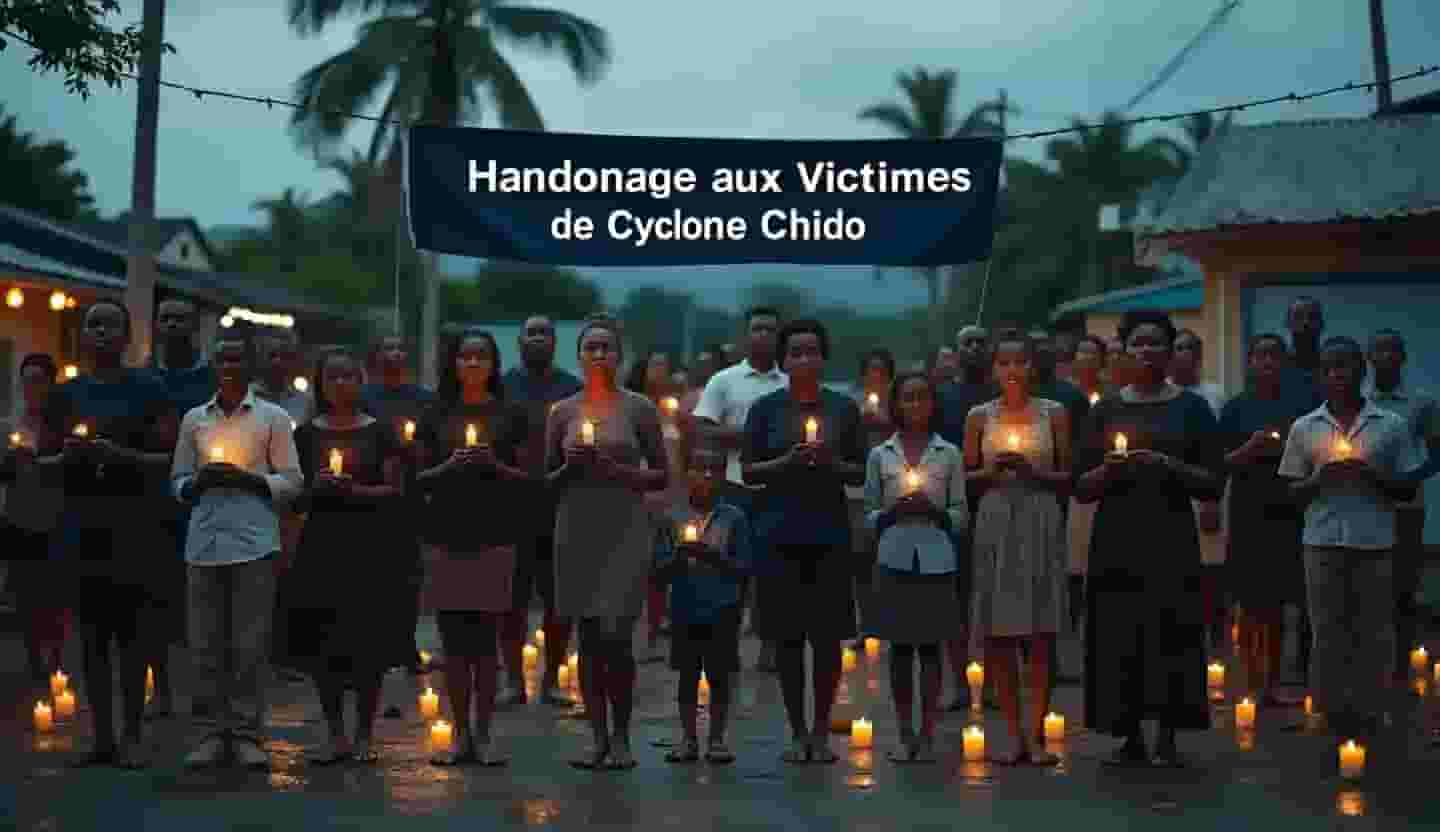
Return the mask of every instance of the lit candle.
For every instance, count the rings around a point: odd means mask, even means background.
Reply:
[[[34,711],[34,725],[37,733],[50,733],[53,729],[53,717],[51,708],[43,702],[37,702]]]
[[[662,401],[662,406],[667,414],[673,416],[679,408],[679,401],[674,397],[665,397]]]
[[[684,526],[683,533],[683,541],[689,543],[699,542],[699,531],[697,526],[693,523],[689,523]]]
[[[17,432],[12,432],[9,436],[10,448],[19,448],[23,442],[23,437],[21,433]]]
[[[1428,669],[1429,661],[1428,652],[1423,645],[1415,648],[1410,654],[1410,661],[1412,669],[1416,672],[1423,674]]]
[[[1336,440],[1334,447],[1334,455],[1337,460],[1346,460],[1351,456],[1354,450],[1352,445],[1345,437],[1341,437]]]
[[[153,667],[147,666],[146,672],[145,689],[146,702],[149,702],[153,697],[155,690],[155,680]]]
[[[430,740],[434,749],[449,749],[452,739],[452,727],[449,722],[442,720],[438,720],[431,725],[430,736]]]
[[[969,685],[973,689],[982,687],[984,683],[984,672],[983,667],[980,663],[972,661],[968,665],[966,669],[966,678]]]
[[[857,656],[855,651],[849,647],[842,648],[842,670],[846,672],[854,671],[857,666]]]
[[[1270,438],[1276,440],[1281,439],[1281,434],[1277,431],[1272,431],[1270,434]]]
[[[1114,441],[1115,453],[1125,456],[1128,452],[1128,439],[1124,433],[1117,433]]]
[[[1440,663],[1438,663],[1433,667],[1434,675],[1434,681],[1440,684]]]
[[[1021,440],[1019,434],[1014,431],[1010,431],[1007,438],[1007,442],[1008,450],[1012,452],[1016,452],[1020,450]]]
[[[965,761],[978,762],[985,760],[985,740],[983,727],[976,725],[970,725],[963,732],[963,752]]]
[[[439,698],[432,688],[427,687],[423,693],[419,696],[419,707],[422,718],[426,720],[433,720],[438,716],[439,710]]]
[[[814,443],[818,441],[819,431],[819,422],[813,417],[807,419],[805,425],[806,443]]]
[[[223,463],[225,460],[225,452],[223,446],[219,445],[214,445],[210,451],[210,461],[213,463]]]
[[[570,683],[570,668],[568,664],[562,664],[557,671],[557,683],[560,688],[564,689],[569,687]]]
[[[1220,689],[1224,687],[1225,681],[1225,666],[1217,661],[1209,664],[1207,668],[1207,676],[1208,684],[1211,689]]]
[[[57,696],[62,692],[68,688],[68,676],[58,669],[50,678],[50,689],[53,696]]]
[[[65,690],[55,697],[55,718],[67,720],[74,716],[76,709],[76,699],[74,693],[69,690]]]
[[[906,477],[906,484],[907,490],[911,493],[918,492],[923,484],[923,476],[916,470],[912,468],[907,470]]]
[[[76,425],[73,431],[74,436],[78,438],[84,439],[88,437],[89,433],[88,425],[84,423],[81,423]]]
[[[1101,398],[1099,392],[1092,392],[1089,396],[1089,402],[1091,406],[1097,405]]]
[[[1313,699],[1312,695],[1305,695],[1303,706],[1304,708],[1304,715],[1307,717],[1312,717],[1315,715]]]
[[[579,659],[578,653],[571,653],[567,659],[567,665],[570,669],[572,676],[578,679]]]
[[[1250,730],[1254,728],[1256,716],[1256,706],[1254,702],[1247,697],[1242,699],[1236,706],[1236,728],[1243,730]]]
[[[299,376],[294,379],[292,383],[295,390],[303,393],[308,390],[308,381],[304,376]]]
[[[867,637],[864,642],[865,652],[868,658],[873,659],[879,657],[880,647],[880,643],[878,639],[873,637]]]
[[[866,399],[867,409],[872,412],[878,412],[880,399],[878,393],[872,392],[868,394]]]
[[[1366,750],[1364,746],[1359,745],[1352,739],[1339,747],[1339,762],[1341,776],[1346,779],[1357,779],[1363,776],[1366,758]]]
[[[1424,699],[1428,691],[1428,679],[1422,676],[1413,679],[1411,687],[1417,697]]]
[[[542,629],[537,629],[534,636],[535,642],[538,646],[543,646],[545,642],[545,631]]]
[[[331,474],[338,477],[342,475],[343,471],[343,454],[338,448],[329,450],[329,467]]]
[[[697,688],[697,703],[709,705],[710,687],[706,674],[702,671]]]
[[[526,644],[523,649],[523,662],[526,670],[530,670],[534,668],[538,662],[539,655],[537,647],[532,644]]]
[[[1047,741],[1056,742],[1065,740],[1065,720],[1063,716],[1057,713],[1051,712],[1044,717],[1044,736]]]
[[[478,432],[474,424],[467,424],[465,432],[465,447],[472,448],[478,444]]]
[[[851,747],[857,749],[868,749],[872,747],[873,735],[873,727],[870,721],[864,718],[857,718],[851,723],[850,742]]]
[[[582,444],[589,446],[595,445],[595,427],[594,423],[587,419],[582,422],[581,429],[581,440]]]
[[[404,423],[402,430],[404,439],[407,443],[413,441],[416,433],[416,424],[414,421],[408,420]]]
[[[428,669],[432,659],[432,654],[426,650],[420,650],[419,655],[422,666]]]
[[[63,367],[63,374],[66,379],[75,379],[78,375],[78,367],[72,363]]]

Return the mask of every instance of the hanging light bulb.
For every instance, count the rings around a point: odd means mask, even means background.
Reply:
[[[66,307],[66,296],[64,292],[56,291],[51,294],[49,301],[49,305],[52,311],[63,311]]]

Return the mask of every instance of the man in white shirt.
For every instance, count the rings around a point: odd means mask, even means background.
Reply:
[[[253,365],[250,343],[232,335],[216,342],[213,359],[219,386],[215,398],[189,411],[182,422],[170,477],[175,495],[192,508],[186,544],[188,622],[197,665],[196,696],[208,699],[219,726],[185,758],[189,767],[217,764],[228,751],[246,768],[269,768],[269,759],[263,748],[264,693],[267,681],[266,662],[274,610],[275,571],[273,561],[281,546],[278,506],[298,496],[302,483],[290,416],[278,406],[256,397],[250,388]],[[239,708],[254,709],[241,717],[248,725],[236,725]]]
[[[1418,450],[1428,451],[1429,462],[1424,470],[1417,473],[1417,481],[1429,477],[1440,450],[1440,402],[1426,391],[1406,384],[1402,376],[1407,354],[1403,337],[1394,329],[1381,329],[1374,334],[1369,342],[1368,355],[1372,373],[1363,393],[1368,401],[1405,419]],[[1396,612],[1397,649],[1394,672],[1397,681],[1403,684],[1408,676],[1408,654],[1417,637],[1417,619],[1416,596],[1420,583],[1424,554],[1425,501],[1421,482],[1413,499],[1396,506],[1396,545],[1394,555],[1394,589]]]
[[[728,453],[726,501],[751,514],[755,501],[764,498],[761,493],[745,485],[741,474],[740,450],[746,419],[752,405],[760,398],[788,386],[788,377],[776,364],[777,337],[780,324],[779,311],[768,307],[756,307],[748,310],[745,317],[747,334],[747,358],[714,374],[706,385],[692,415],[702,440]],[[758,667],[764,670],[774,667],[774,645],[766,644],[762,648]],[[756,548],[764,541],[754,541]]]
[[[1375,405],[1361,394],[1366,362],[1361,346],[1351,338],[1337,337],[1326,340],[1320,352],[1318,380],[1325,386],[1326,402],[1293,424],[1277,473],[1294,481],[1290,490],[1306,506],[1303,538],[1308,602],[1314,637],[1310,678],[1319,709],[1342,738],[1368,738],[1377,733],[1391,679],[1395,643],[1392,571],[1397,505],[1415,496],[1414,472],[1422,466],[1405,419]]]

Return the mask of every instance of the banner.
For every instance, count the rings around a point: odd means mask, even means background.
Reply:
[[[415,126],[406,134],[405,184],[412,239],[418,249],[438,253],[556,265],[599,266],[659,266],[762,263],[918,267],[963,264],[990,256],[1002,147],[996,139],[841,141],[780,141],[634,137]]]

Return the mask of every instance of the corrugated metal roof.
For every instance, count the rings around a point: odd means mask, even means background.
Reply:
[[[1391,218],[1440,212],[1440,115],[1411,115],[1371,119],[1329,119],[1233,127],[1205,143],[1164,208],[1154,215],[1137,217],[1132,230],[1146,236],[1214,230],[1230,227],[1282,223],[1295,224]]]
[[[74,283],[93,288],[108,289],[123,289],[125,285],[124,279],[102,274],[24,250],[0,241],[0,268],[9,268],[17,271],[39,274],[50,278]]]
[[[1134,309],[1153,309],[1167,311],[1202,308],[1204,303],[1204,287],[1203,276],[1186,276],[1156,281],[1140,286],[1079,298],[1058,306],[1052,311],[1051,320],[1056,321],[1075,315],[1125,312]]]

